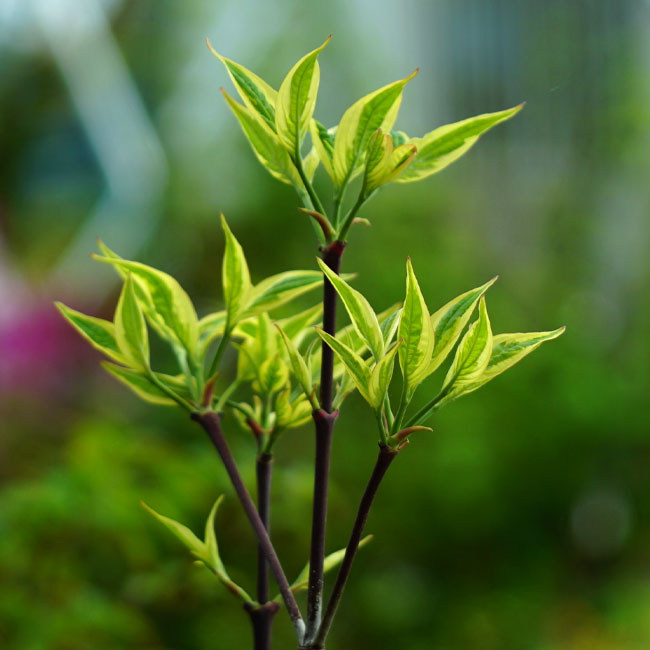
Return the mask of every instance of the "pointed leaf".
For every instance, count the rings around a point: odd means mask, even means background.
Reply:
[[[222,213],[221,219],[226,241],[225,250],[222,266],[222,278],[224,297],[227,313],[227,329],[231,328],[237,323],[250,302],[251,284],[248,266],[241,246],[232,233]]]
[[[394,364],[394,359],[402,342],[402,340],[392,347],[380,361],[376,365],[371,374],[368,390],[369,395],[371,399],[371,406],[376,409],[380,409],[389,387],[393,372]]]
[[[86,315],[67,306],[59,302],[55,302],[55,305],[64,317],[93,347],[118,363],[126,364],[127,362],[124,356],[120,351],[115,338],[115,329],[113,323],[107,320],[102,319]]]
[[[99,261],[113,265],[123,273],[133,275],[135,294],[150,322],[164,338],[181,343],[189,353],[194,353],[198,340],[198,319],[192,301],[176,280],[168,274],[143,264],[118,258],[94,256]]]
[[[338,186],[345,184],[360,168],[371,135],[378,129],[389,131],[395,122],[401,101],[404,86],[417,74],[417,70],[404,79],[389,84],[363,97],[350,107],[343,115],[337,129],[334,148],[334,167],[335,181]]]
[[[339,340],[333,337],[319,328],[316,328],[317,333],[325,341],[341,360],[363,398],[370,403],[372,403],[368,391],[368,386],[370,379],[370,370],[364,360],[350,348]]]
[[[434,347],[434,332],[427,306],[414,273],[410,259],[407,259],[406,295],[398,330],[398,337],[404,341],[399,350],[399,360],[408,395],[411,395],[417,386],[426,377],[426,373]]]
[[[209,564],[209,558],[207,554],[205,544],[188,528],[182,524],[170,518],[164,516],[160,514],[143,502],[140,504],[155,518],[167,528],[199,559]]]
[[[309,53],[297,62],[290,71],[282,83],[278,93],[275,118],[276,128],[280,141],[290,154],[297,158],[300,154],[300,147],[307,131],[314,111],[320,78],[320,71],[317,59],[318,55],[329,42],[329,38],[318,48]]]
[[[145,375],[140,372],[126,368],[107,362],[101,362],[102,367],[122,383],[130,389],[143,400],[153,404],[169,406],[177,403],[166,393],[157,386]]]
[[[277,98],[277,92],[262,79],[239,64],[219,54],[208,41],[208,48],[224,65],[240,96],[247,108],[251,110],[252,114],[261,118],[273,131],[275,128],[275,106]]]
[[[313,329],[308,327],[321,319],[323,311],[322,301],[314,306],[293,316],[277,321],[277,323],[282,329],[288,338],[297,346],[303,341],[307,333],[313,332]]]
[[[463,393],[466,387],[474,383],[481,377],[487,366],[492,352],[493,338],[489,319],[486,307],[485,298],[481,297],[479,307],[479,318],[470,327],[458,346],[454,360],[443,383],[442,392],[447,394],[448,399]]]
[[[206,554],[209,561],[209,566],[217,573],[222,573],[227,575],[225,568],[219,554],[218,546],[215,529],[215,519],[217,511],[224,498],[224,495],[220,495],[215,502],[211,510],[205,526],[204,543]]]
[[[334,181],[334,161],[333,163],[335,136],[338,127],[327,129],[320,123],[313,118],[310,123],[310,130],[313,146],[317,153],[319,159],[330,178]]]
[[[293,374],[305,394],[309,399],[313,399],[313,388],[311,375],[304,359],[282,328],[276,322],[276,326],[285,344]],[[318,404],[313,404],[314,408],[318,408]]]
[[[395,178],[414,160],[417,150],[414,144],[403,144],[394,149],[394,142],[390,134],[384,133],[379,128],[369,139],[364,176],[362,194],[366,198],[382,185],[391,181]]]
[[[279,355],[265,359],[259,367],[259,372],[258,379],[260,386],[260,392],[264,395],[271,395],[287,387],[289,380],[289,369]]]
[[[324,559],[323,571],[326,573],[332,570],[342,563],[347,549],[343,548],[326,556]],[[291,590],[296,593],[305,589],[308,587],[309,575],[309,562],[303,569],[291,586]],[[361,540],[357,548],[361,548],[371,541],[374,535],[368,535]]]
[[[380,359],[383,355],[384,349],[384,343],[382,334],[376,314],[364,296],[350,286],[324,263],[321,259],[317,258],[318,264],[342,300],[354,327],[367,344],[376,359]]]
[[[322,285],[323,277],[318,271],[302,270],[284,272],[271,276],[256,285],[251,292],[250,303],[246,311],[246,315],[254,315],[264,311],[271,311],[312,290]]]
[[[523,108],[523,104],[503,111],[483,114],[458,122],[440,127],[420,138],[412,138],[409,142],[417,147],[417,153],[414,160],[404,172],[397,178],[396,182],[404,183],[417,181],[440,171],[465,154],[476,142],[482,134],[496,125],[514,116]]]
[[[135,296],[133,280],[130,273],[125,280],[115,313],[115,338],[121,353],[135,369],[143,369],[149,367],[149,353],[148,334],[143,313]]]
[[[380,314],[379,318],[380,322],[380,327],[384,341],[384,346],[388,347],[391,343],[399,326],[400,319],[402,311],[399,304],[394,307],[394,310],[382,319]]]
[[[456,343],[462,331],[467,324],[479,300],[493,283],[497,280],[498,276],[495,277],[483,285],[464,293],[450,301],[434,313],[431,318],[435,333],[435,343],[432,360],[427,371],[427,375],[433,373],[444,361]]]
[[[225,99],[239,123],[255,154],[261,163],[273,177],[282,182],[299,188],[303,187],[299,174],[287,151],[282,145],[274,131],[263,121],[258,120],[251,110],[235,101],[223,88],[222,93]]]

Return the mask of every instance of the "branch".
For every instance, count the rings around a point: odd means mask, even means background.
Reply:
[[[388,468],[400,451],[384,445],[380,445],[379,455],[372,473],[361,500],[344,558],[338,573],[336,581],[325,611],[321,625],[315,638],[308,647],[316,649],[322,649],[334,618],[349,577],[354,559],[365,527],[370,510],[382,480]]]
[[[215,447],[222,461],[242,505],[260,544],[263,550],[267,561],[276,579],[280,591],[297,635],[299,642],[303,639],[305,628],[301,613],[271,541],[262,521],[244,483],[222,432],[219,415],[211,410],[203,413],[194,412],[191,417],[202,425]]]

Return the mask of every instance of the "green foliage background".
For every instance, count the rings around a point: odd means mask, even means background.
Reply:
[[[184,550],[137,506],[140,499],[199,530],[218,492],[228,494],[217,521],[221,550],[233,578],[251,588],[254,541],[212,449],[181,412],[144,405],[101,371],[96,356],[61,323],[50,302],[59,297],[74,307],[106,317],[117,298],[112,272],[87,260],[94,236],[178,277],[204,312],[217,308],[223,242],[217,216],[223,210],[246,252],[254,281],[289,268],[315,268],[314,236],[290,189],[279,185],[258,165],[216,89],[228,85],[225,72],[203,45],[205,35],[222,51],[277,85],[293,62],[332,32],[335,38],[323,54],[318,118],[331,125],[356,98],[420,66],[420,76],[408,86],[397,126],[413,133],[527,100],[523,113],[484,137],[466,157],[427,182],[386,188],[364,210],[373,227],[354,229],[343,263],[344,271],[361,271],[355,285],[381,310],[402,296],[404,259],[410,254],[431,309],[500,273],[489,294],[494,331],[550,329],[566,323],[567,334],[485,388],[438,413],[432,435],[418,435],[391,468],[368,526],[376,540],[362,551],[330,642],[332,648],[637,650],[650,644],[650,433],[646,409],[649,381],[648,257],[650,56],[647,45],[650,8],[641,2],[495,1],[277,3],[146,0],[104,3],[106,21],[82,31],[89,2],[54,6],[49,23],[33,8],[10,2],[0,13],[0,424],[0,641],[9,650],[143,649],[188,650],[246,647],[248,619],[208,572],[192,566]],[[287,432],[277,447],[274,535],[290,574],[298,573],[307,556],[311,484],[311,429]],[[375,455],[376,435],[369,409],[355,393],[336,427],[328,549],[342,547]],[[253,440],[226,420],[232,446],[252,483]],[[292,631],[286,617],[278,617],[276,647],[292,647]],[[124,62],[117,85],[105,66],[111,52]],[[83,231],[90,237],[79,250],[70,248]]]

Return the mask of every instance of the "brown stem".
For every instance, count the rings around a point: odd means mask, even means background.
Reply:
[[[322,597],[324,582],[324,564],[328,493],[328,481],[330,462],[331,441],[335,422],[338,416],[338,411],[328,413],[321,409],[312,413],[315,425],[316,437],[313,508],[310,556],[310,564],[307,606],[306,634],[308,638],[316,632],[320,623],[322,608]]]
[[[271,480],[272,482],[273,456],[268,453],[263,453],[258,456],[256,463],[257,491],[257,508],[260,519],[270,535]],[[268,568],[264,550],[259,543],[258,548],[257,598],[259,603],[266,603],[269,599],[269,583]]]
[[[383,478],[388,468],[396,456],[400,451],[380,444],[379,454],[374,468],[361,500],[343,561],[340,567],[333,590],[326,607],[322,622],[315,638],[305,647],[315,650],[324,648],[324,644],[343,594],[371,507]]]
[[[299,640],[302,641],[304,634],[304,622],[299,608],[271,541],[262,521],[243,481],[226,441],[220,426],[220,419],[218,414],[212,411],[200,413],[196,412],[192,414],[192,418],[201,424],[213,443],[221,459],[258,540],[263,550],[267,561],[276,579],[281,594]]]
[[[320,387],[320,404],[322,409],[328,413],[332,412],[333,390],[333,372],[334,354],[330,347],[323,340],[322,347],[321,380]],[[324,276],[323,293],[323,329],[327,334],[335,335],[336,325],[336,317],[337,295],[336,291],[327,278]],[[345,247],[345,243],[340,241],[334,241],[323,250],[322,259],[328,267],[338,274],[340,269],[341,260]]]
[[[256,606],[245,605],[244,607],[250,616],[253,630],[254,650],[271,650],[271,630],[274,617],[280,606],[274,602],[268,602],[264,604]]]

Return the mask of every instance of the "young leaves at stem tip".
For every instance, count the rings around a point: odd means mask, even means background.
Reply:
[[[280,142],[295,159],[300,158],[300,148],[314,111],[320,78],[320,70],[317,57],[331,39],[330,35],[322,45],[306,55],[295,64],[282,83],[279,90],[276,104],[275,121],[276,129]]]
[[[225,250],[222,266],[222,279],[224,298],[227,314],[227,320],[226,331],[235,326],[248,305],[251,288],[250,274],[243,250],[241,246],[232,233],[222,213],[221,218],[222,226],[226,241]]]
[[[404,341],[399,350],[399,359],[404,381],[406,397],[409,399],[415,389],[427,375],[427,371],[434,348],[435,336],[428,309],[415,275],[409,257],[407,264],[406,294],[398,331],[398,337]]]
[[[362,160],[370,138],[378,128],[388,132],[392,127],[397,117],[404,87],[419,71],[415,70],[412,74],[405,78],[387,85],[363,97],[345,111],[338,126],[335,137],[333,161],[335,182],[338,187],[345,185],[361,168]]]

